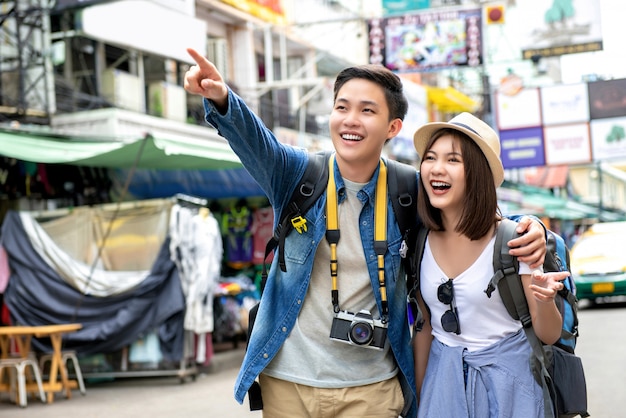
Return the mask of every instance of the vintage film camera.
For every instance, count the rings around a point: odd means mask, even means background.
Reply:
[[[367,348],[382,350],[384,346],[387,334],[387,324],[373,318],[369,310],[361,310],[356,314],[346,311],[341,311],[335,314],[332,323],[330,337],[333,340]]]

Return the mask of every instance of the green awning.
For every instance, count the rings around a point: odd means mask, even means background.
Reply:
[[[569,220],[592,219],[601,217],[605,221],[611,220],[612,221],[623,220],[626,216],[622,213],[613,212],[605,210],[600,212],[596,206],[581,203],[569,198],[562,197],[554,195],[548,190],[532,186],[520,184],[506,184],[504,187],[500,188],[498,194],[500,199],[505,204],[514,204],[519,206],[519,211],[517,214],[527,213],[540,217],[547,217],[555,219]]]
[[[132,168],[139,157],[136,167],[147,169],[221,169],[238,168],[242,166],[240,161],[225,141],[221,142],[214,139],[191,139],[155,138],[149,135],[144,138],[128,141],[95,140],[90,138],[39,132],[0,128],[0,155],[30,162],[54,164],[67,164],[83,166],[114,168]]]

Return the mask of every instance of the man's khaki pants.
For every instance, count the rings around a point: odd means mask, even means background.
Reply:
[[[261,374],[260,379],[263,401],[263,418],[291,418],[304,417],[327,418],[370,418],[397,418],[400,414],[404,405],[404,400],[401,388],[397,377],[381,382],[363,386],[332,389],[311,387],[282,380]]]

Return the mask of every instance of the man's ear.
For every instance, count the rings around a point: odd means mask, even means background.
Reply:
[[[387,138],[389,140],[398,135],[402,128],[403,124],[402,120],[398,118],[396,118],[390,122]]]

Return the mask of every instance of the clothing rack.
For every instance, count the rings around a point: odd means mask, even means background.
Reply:
[[[156,198],[154,199],[147,199],[139,201],[133,201],[114,203],[103,203],[97,205],[61,208],[42,210],[19,210],[19,212],[27,214],[38,220],[56,218],[66,216],[77,210],[85,210],[90,208],[94,208],[111,211],[117,209],[123,210],[156,206],[160,206],[169,201],[162,198]]]
[[[190,204],[194,206],[203,207],[208,207],[210,202],[206,199],[193,196],[181,193],[177,193],[175,196],[176,201],[179,203]]]
[[[193,339],[193,334],[189,331],[185,331],[183,354],[177,368],[160,368],[140,370],[135,370],[129,369],[129,347],[124,347],[121,351],[121,356],[119,368],[113,371],[105,371],[83,372],[83,377],[96,379],[101,378],[124,378],[147,377],[165,377],[170,376],[179,378],[180,383],[185,383],[186,379],[191,378],[194,382],[199,372],[192,355],[193,349],[189,346],[190,338]]]

